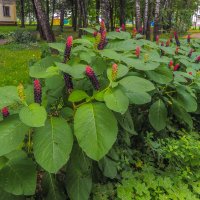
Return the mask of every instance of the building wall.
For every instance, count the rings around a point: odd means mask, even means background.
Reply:
[[[15,24],[17,20],[16,17],[16,3],[13,1],[0,1],[0,24]],[[3,6],[9,6],[10,8],[10,15],[9,17],[5,17],[3,14]]]
[[[193,25],[194,27],[196,23],[196,26],[199,26],[200,28],[200,6],[197,12],[194,13],[196,14],[194,14],[192,19]]]

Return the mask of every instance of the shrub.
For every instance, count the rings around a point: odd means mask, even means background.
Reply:
[[[36,42],[36,39],[30,31],[25,30],[21,29],[17,29],[17,30],[13,32],[10,34],[14,41],[14,42],[18,43],[27,44],[32,42]]]
[[[165,174],[170,163],[172,173],[176,168],[169,162],[177,159],[176,152],[170,153],[164,146],[160,147],[160,152],[152,147],[154,139],[157,146],[161,140],[168,146],[172,143],[174,147],[179,145],[179,155],[183,153],[187,146],[181,139],[176,143],[178,131],[184,129],[189,133],[194,130],[195,118],[199,106],[198,99],[200,81],[199,72],[199,64],[196,59],[199,55],[200,41],[192,40],[179,40],[176,33],[176,44],[171,41],[165,46],[165,41],[152,42],[137,38],[132,38],[130,33],[124,31],[107,33],[103,20],[99,30],[83,29],[88,32],[93,34],[74,41],[72,37],[67,37],[66,44],[54,43],[48,45],[61,53],[57,56],[48,56],[37,62],[30,69],[30,75],[34,80],[34,86],[20,87],[8,86],[0,88],[0,107],[7,111],[7,116],[3,115],[0,124],[1,139],[0,144],[1,167],[0,174],[0,188],[6,193],[25,196],[38,195],[48,199],[53,196],[63,199],[69,198],[73,200],[79,199],[86,200],[98,194],[99,185],[105,185],[112,180],[113,185],[104,188],[109,192],[113,186],[112,199],[132,199],[134,194],[136,199],[164,198],[169,192],[171,187],[182,188],[181,184],[174,186],[170,177],[166,179]],[[142,177],[148,178],[145,166],[152,171],[153,183],[148,179],[148,187]],[[189,144],[193,143],[194,139],[187,137]],[[188,166],[187,159],[179,159]],[[150,132],[154,133],[154,138],[148,137]],[[196,192],[191,192],[191,196],[196,198]],[[191,147],[189,151],[193,154],[195,150]],[[162,155],[163,159],[161,163],[158,155]],[[195,50],[191,54],[191,47]],[[93,185],[95,190],[91,194]],[[159,175],[160,169],[164,172]],[[166,171],[162,169],[164,164]],[[140,176],[139,170],[143,170]],[[105,194],[104,199],[109,195]]]

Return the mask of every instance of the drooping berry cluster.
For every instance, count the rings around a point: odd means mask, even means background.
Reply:
[[[180,46],[180,43],[177,32],[174,32],[174,35],[177,47],[178,46]]]
[[[197,56],[197,58],[195,60],[196,63],[200,63],[200,56]]]
[[[136,57],[139,58],[140,56],[141,50],[139,46],[137,46],[135,52]]]
[[[187,39],[188,44],[190,44],[191,38],[190,34],[188,34]]]
[[[7,107],[4,107],[1,112],[2,112],[3,117],[5,118],[9,116],[10,115],[9,111]]]
[[[115,81],[117,79],[118,67],[118,66],[115,62],[112,66],[112,81]]]
[[[63,63],[66,63],[69,59],[70,61],[71,47],[72,49],[73,37],[72,36],[69,36],[66,41],[66,45],[64,54],[64,58]]]
[[[69,73],[65,73],[63,74],[66,88],[68,93],[72,93],[71,92],[73,89],[73,84],[71,75],[67,74]]]
[[[40,82],[37,78],[35,81],[34,79],[34,99],[35,103],[41,104],[42,100],[42,90]]]
[[[24,86],[20,83],[17,88],[18,94],[19,97],[22,102],[24,102],[26,97],[25,94],[24,90]]]
[[[95,89],[95,90],[99,90],[100,88],[99,82],[96,76],[94,71],[93,70],[90,66],[86,66],[85,72],[87,76],[91,82],[93,86]]]

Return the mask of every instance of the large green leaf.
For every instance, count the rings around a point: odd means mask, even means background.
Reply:
[[[154,84],[149,81],[143,78],[142,78],[135,76],[128,76],[124,78],[119,81],[120,85],[122,85],[125,89],[126,91],[135,92],[146,92],[151,91],[155,89]]]
[[[30,72],[29,73],[31,77],[38,78],[47,78],[57,74],[59,73],[57,71],[55,67],[55,70],[48,70],[50,66],[51,67],[54,66],[54,62],[59,61],[59,59],[55,57],[51,57],[49,56],[47,57],[46,57],[36,63],[30,68]]]
[[[4,200],[26,200],[26,197],[24,196],[13,195],[13,194],[6,192],[0,188],[1,199]]]
[[[175,99],[173,99],[172,110],[174,114],[179,120],[181,122],[185,122],[191,129],[193,126],[193,121],[191,115],[188,113],[187,112],[182,106],[182,105],[178,103]]]
[[[68,100],[71,102],[78,102],[84,99],[89,97],[85,91],[81,90],[74,90],[70,95]]]
[[[112,110],[116,112],[121,112],[119,113],[124,114],[128,108],[129,104],[129,100],[119,88],[113,88],[115,89],[110,89],[105,92],[104,96],[104,100],[106,104],[107,107]]]
[[[111,49],[117,51],[128,51],[135,50],[136,48],[136,43],[135,45],[134,40],[130,39],[128,40],[123,40],[117,41],[119,40],[115,41],[115,40],[108,43],[106,47],[106,49]]]
[[[108,152],[114,143],[117,137],[118,128],[117,127],[117,122],[112,112],[102,103],[90,103],[83,105],[77,109],[75,116],[74,123],[74,132],[77,138],[78,142],[80,146],[87,155],[91,158],[98,161],[99,160],[108,153]]]
[[[72,66],[71,66],[68,64],[58,63],[57,61],[56,65],[60,70],[71,75],[72,77],[77,78],[77,79],[82,78],[84,77],[85,67],[87,65],[81,64],[75,64]]]
[[[151,105],[149,112],[149,120],[151,124],[156,131],[159,131],[165,128],[166,127],[167,117],[167,110],[165,106],[165,105],[162,100],[158,99],[155,103]]]
[[[24,139],[25,135],[28,131],[28,127],[21,122],[17,116],[12,116],[1,122],[0,123],[0,156],[4,155],[16,149],[21,144]]]
[[[20,118],[21,121],[28,126],[33,127],[39,127],[44,126],[47,116],[46,109],[38,104],[34,103],[32,105],[26,106],[22,108],[19,114]]]
[[[39,164],[47,171],[51,173],[55,173],[66,163],[69,158],[69,155],[71,151],[73,143],[73,138],[71,130],[69,126],[66,121],[62,118],[57,118],[53,117],[46,121],[46,122],[45,126],[41,128],[37,128],[35,131],[33,138],[33,145],[34,155],[37,162]]]
[[[66,199],[66,194],[65,196],[64,192],[60,186],[59,188],[58,182],[56,180],[56,175],[48,173],[45,173],[44,177],[43,178],[43,188],[45,192],[46,194],[47,192],[46,198],[45,196],[45,200],[62,200]]]
[[[18,98],[17,87],[13,86],[6,86],[4,87],[0,87],[0,108],[2,108],[8,106],[9,106],[20,101],[19,96]]]
[[[129,101],[131,104],[135,104],[140,105],[148,103],[151,101],[151,97],[147,92],[143,92],[142,90],[142,92],[134,91],[135,92],[129,91],[125,91],[125,93],[129,99]]]
[[[197,109],[197,102],[195,98],[189,93],[186,91],[182,89],[178,88],[177,91],[178,95],[177,96],[177,102],[188,112],[195,112]]]
[[[156,83],[165,84],[166,84],[172,81],[173,79],[173,75],[172,71],[168,68],[164,66],[162,66],[158,68],[154,71],[150,71],[146,72],[148,77],[152,80],[156,82]]]
[[[48,43],[49,47],[50,47],[57,50],[62,53],[64,53],[65,47],[66,47],[64,43]]]
[[[16,195],[31,195],[35,194],[36,184],[36,168],[34,163],[31,159],[26,157],[26,154],[22,151],[14,151],[6,156],[9,160],[6,164],[2,170],[0,170],[0,187],[4,189],[7,192]]]
[[[130,33],[128,32],[120,31],[122,32],[108,32],[107,37],[109,39],[130,39],[131,37]]]
[[[130,67],[134,68],[138,70],[146,71],[150,71],[155,69],[159,67],[160,63],[154,62],[149,62],[145,63],[143,60],[127,57],[122,57],[122,61],[125,63]]]
[[[70,160],[67,166],[66,175],[66,186],[68,194],[71,200],[88,200],[89,198],[92,187],[91,165],[91,160],[87,158],[83,152],[78,146],[79,145],[74,145]]]
[[[105,49],[101,51],[100,52],[101,56],[104,57],[108,58],[108,59],[120,61],[121,59],[121,55],[113,50],[109,49]]]

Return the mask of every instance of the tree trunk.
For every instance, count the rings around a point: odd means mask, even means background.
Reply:
[[[154,25],[154,41],[156,41],[156,37],[159,33],[159,21],[160,7],[160,3],[161,1],[160,0],[156,0],[155,10]]]
[[[100,0],[96,0],[96,23],[99,24],[99,19],[100,5]]]
[[[120,25],[121,27],[123,23],[125,25],[126,24],[125,15],[126,1],[127,0],[119,0],[120,12]]]
[[[55,40],[55,38],[50,26],[49,22],[45,13],[42,7],[42,5],[41,0],[33,0],[34,2],[35,7],[37,12],[38,18],[38,20],[42,28],[43,34],[44,32],[45,39],[49,42],[54,42]]]
[[[35,5],[34,0],[32,0],[33,7],[33,11],[34,11],[37,22],[37,26],[36,30],[39,31],[40,35],[40,38],[45,40],[46,39],[41,26],[38,15]]]
[[[109,0],[101,0],[101,13],[102,19],[104,19],[107,31],[109,31],[110,23],[110,4]]]
[[[148,5],[149,8],[148,17],[146,31],[146,39],[149,40],[151,39],[151,24],[153,9],[153,0],[149,0],[149,7]]]
[[[138,32],[139,32],[139,31],[141,27],[141,17],[140,4],[140,0],[136,0],[136,28]]]
[[[20,4],[21,10],[20,9],[21,21],[21,27],[24,28],[25,28],[25,24],[24,11],[24,0],[20,0]]]
[[[64,23],[64,19],[65,9],[64,5],[61,5],[60,14],[60,29],[62,33],[63,31]]]
[[[56,0],[53,0],[52,3],[52,13],[51,26],[51,30],[53,28],[53,24],[54,18],[55,8]]]
[[[49,22],[49,11],[50,13],[49,6],[49,0],[46,0],[46,12],[48,20]]]
[[[110,4],[110,19],[111,27],[111,31],[114,31],[114,0],[112,0],[112,2]]]
[[[145,4],[144,17],[144,26],[143,33],[145,36],[146,33],[148,20],[148,16],[149,4],[149,0],[145,0]]]

